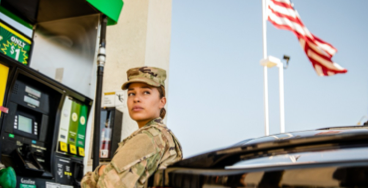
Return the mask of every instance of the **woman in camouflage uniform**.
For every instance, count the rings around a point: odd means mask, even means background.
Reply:
[[[111,162],[107,165],[101,165],[96,168],[94,172],[88,172],[82,180],[81,185],[84,188],[95,188],[93,187],[105,188],[122,187],[120,188],[143,187],[149,176],[153,174],[157,169],[166,168],[166,166],[182,159],[182,153],[180,144],[173,134],[162,121],[166,113],[164,107],[166,103],[165,92],[165,87],[166,71],[162,69],[153,67],[141,67],[131,69],[127,71],[128,81],[122,85],[122,90],[128,90],[128,96],[127,103],[130,117],[138,123],[139,129],[121,142]]]

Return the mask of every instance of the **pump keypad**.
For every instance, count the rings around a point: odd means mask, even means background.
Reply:
[[[14,129],[18,129],[18,118],[19,117],[15,116],[14,125]]]
[[[37,135],[38,133],[38,126],[37,122],[34,122],[34,134]]]

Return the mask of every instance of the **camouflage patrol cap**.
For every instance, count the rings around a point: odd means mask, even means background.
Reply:
[[[130,83],[139,82],[145,83],[152,86],[156,87],[163,86],[165,87],[166,73],[167,72],[163,69],[152,67],[142,66],[144,67],[140,67],[129,69],[127,72],[127,80],[129,80],[122,85],[122,89],[125,90],[127,89]]]

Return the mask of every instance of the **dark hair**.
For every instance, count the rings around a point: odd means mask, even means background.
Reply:
[[[164,86],[157,87],[158,90],[160,95],[160,97],[159,95],[160,99],[164,97],[165,97],[165,90]],[[160,114],[160,116],[163,120],[166,114],[166,109],[164,108],[162,108]]]

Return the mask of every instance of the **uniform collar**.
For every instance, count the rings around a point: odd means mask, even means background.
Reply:
[[[143,127],[148,126],[155,124],[164,124],[162,119],[163,118],[160,117],[156,118],[147,123],[147,124]]]

